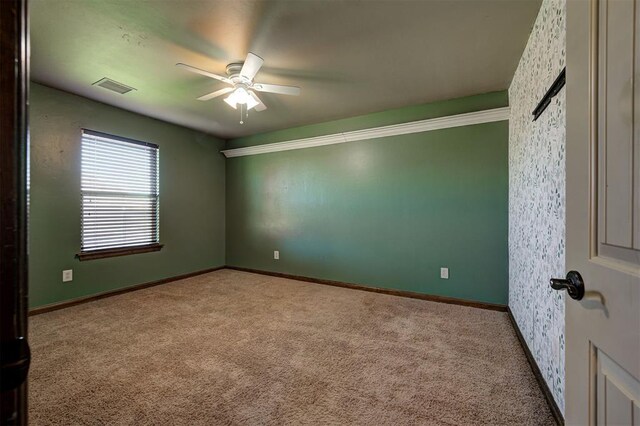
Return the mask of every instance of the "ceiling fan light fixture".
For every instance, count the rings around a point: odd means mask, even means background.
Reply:
[[[223,99],[228,105],[235,109],[237,109],[237,104],[235,100],[233,99],[231,95]]]
[[[246,105],[247,111],[259,104],[251,95],[248,90],[243,87],[237,87],[224,101],[235,109],[237,109],[237,105]]]
[[[246,103],[247,107],[247,110],[251,109],[258,105],[259,103],[249,92],[249,96]]]
[[[249,100],[250,96],[247,91],[244,87],[237,87],[228,97],[229,100],[237,104],[246,104],[248,98]]]

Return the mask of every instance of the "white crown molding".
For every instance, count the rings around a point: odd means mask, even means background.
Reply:
[[[362,140],[379,138],[458,127],[479,124],[508,120],[510,107],[503,107],[488,110],[448,116],[392,125],[320,136],[307,138],[226,150],[220,151],[228,158],[261,154],[329,145],[352,142]]]

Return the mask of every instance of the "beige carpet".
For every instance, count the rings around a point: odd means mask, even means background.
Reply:
[[[30,377],[30,418],[32,424],[90,424],[97,425],[142,424],[188,425],[243,424],[347,424],[380,425],[555,424],[505,313],[437,303],[226,270],[221,271],[32,317],[29,328],[33,359]]]

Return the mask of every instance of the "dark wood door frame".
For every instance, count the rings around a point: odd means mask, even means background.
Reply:
[[[28,292],[27,269],[27,208],[28,129],[29,47],[27,9],[27,0],[0,0],[0,7],[0,425],[27,425],[27,385],[26,380],[30,359],[29,348],[27,342],[27,298]]]

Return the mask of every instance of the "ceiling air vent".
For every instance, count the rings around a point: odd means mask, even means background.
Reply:
[[[95,86],[99,86],[106,89],[116,92],[120,94],[124,94],[136,89],[133,88],[105,77],[92,84]]]

